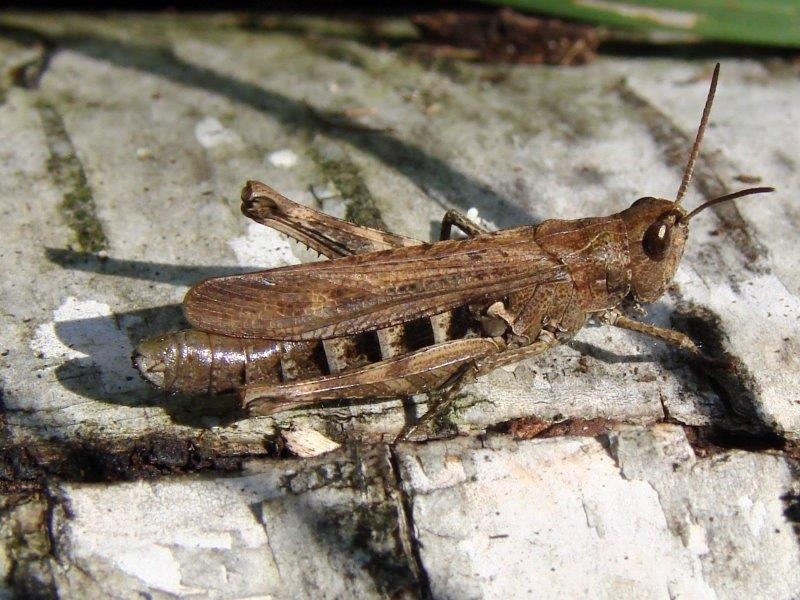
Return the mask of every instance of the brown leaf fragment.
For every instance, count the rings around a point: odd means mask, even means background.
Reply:
[[[508,423],[508,433],[514,438],[518,440],[531,439],[537,437],[543,432],[552,426],[551,422],[546,421],[533,417],[527,417],[514,420]]]
[[[544,19],[521,14],[506,7],[492,13],[467,11],[441,11],[411,16],[412,23],[417,27],[426,43],[428,52],[440,57],[475,59],[492,62],[568,65],[584,64],[594,59],[601,39],[600,30],[595,27],[552,19]]]
[[[605,434],[619,422],[603,418],[587,419],[569,419],[558,422],[552,422],[539,419],[535,417],[524,417],[507,422],[498,428],[518,440],[571,436],[588,437],[596,437]]]

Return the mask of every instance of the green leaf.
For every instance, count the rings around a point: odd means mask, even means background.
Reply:
[[[559,17],[586,21],[606,26],[647,31],[656,30],[682,32],[694,38],[735,43],[764,45],[784,47],[800,47],[800,2],[793,0],[641,0],[634,1],[600,0],[486,0],[490,3],[507,5],[518,9],[550,14]]]

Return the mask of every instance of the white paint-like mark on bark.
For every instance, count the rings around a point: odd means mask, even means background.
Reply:
[[[699,556],[708,554],[709,550],[706,529],[702,526],[693,522],[686,522],[683,538],[684,544],[687,549],[695,555]]]
[[[256,223],[249,223],[246,235],[234,238],[228,242],[236,255],[239,264],[246,267],[267,268],[296,264],[301,262],[293,252],[291,244],[284,235],[272,229]]]
[[[70,296],[53,312],[53,321],[39,325],[30,342],[31,349],[47,361],[47,368],[54,369],[70,361],[82,361],[88,369],[93,366],[99,371],[104,390],[108,392],[119,392],[138,387],[139,383],[133,372],[130,362],[133,346],[113,314],[109,305],[95,300],[83,300]]]
[[[269,163],[274,166],[285,169],[289,169],[297,165],[298,159],[298,155],[290,149],[282,149],[269,153],[266,158]]]
[[[466,215],[469,219],[473,221],[485,229],[492,231],[496,231],[497,227],[495,223],[490,220],[483,218],[479,213],[479,209],[475,207],[472,207],[467,211]]]
[[[122,550],[115,556],[115,561],[123,571],[136,577],[147,583],[150,587],[170,593],[181,594],[201,594],[207,590],[199,588],[192,588],[182,585],[181,565],[171,550],[159,545],[152,545],[145,549],[138,548],[129,552]]]
[[[236,132],[223,126],[221,122],[216,117],[206,116],[197,123],[195,127],[195,137],[202,146],[206,148],[214,148],[222,146],[236,146],[242,144],[242,139]]]
[[[737,504],[740,508],[745,518],[745,521],[751,533],[755,536],[759,535],[768,521],[768,515],[763,502],[758,501],[754,503],[750,497],[743,496],[738,499]]]

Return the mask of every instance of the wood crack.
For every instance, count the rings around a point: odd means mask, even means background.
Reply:
[[[402,478],[402,473],[396,448],[389,444],[388,449],[391,468],[394,479],[392,487],[400,508],[398,517],[400,526],[399,533],[404,550],[410,562],[419,586],[419,597],[425,599],[433,598],[430,582],[421,554],[421,547],[416,535],[416,527],[413,516],[413,506],[412,499],[405,489]]]

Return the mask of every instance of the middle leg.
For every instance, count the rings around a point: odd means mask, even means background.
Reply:
[[[444,391],[440,397],[432,401],[431,407],[416,422],[406,426],[396,438],[395,442],[409,441],[410,436],[421,428],[441,417],[452,405],[457,395],[465,384],[473,382],[478,376],[489,372],[501,366],[513,363],[542,354],[560,342],[553,333],[547,330],[541,330],[536,340],[531,344],[486,355],[464,364],[459,369],[442,387]]]
[[[442,221],[440,236],[440,240],[445,240],[450,239],[451,230],[452,226],[456,226],[469,237],[489,232],[484,228],[459,211],[451,209],[446,212]]]

